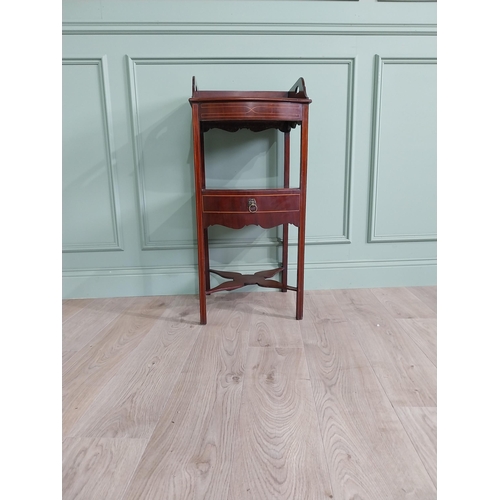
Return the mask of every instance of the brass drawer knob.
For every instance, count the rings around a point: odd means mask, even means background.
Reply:
[[[249,212],[253,213],[257,212],[258,208],[256,202],[256,200],[252,198],[251,197],[248,201],[248,208]]]

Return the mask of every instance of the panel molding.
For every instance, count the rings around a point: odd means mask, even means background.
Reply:
[[[79,66],[84,65],[94,65],[98,67],[101,100],[100,103],[102,111],[106,156],[106,169],[108,178],[109,190],[109,197],[111,204],[111,211],[112,225],[114,241],[108,244],[94,243],[85,244],[63,245],[62,253],[87,252],[118,251],[123,251],[124,249],[121,242],[123,241],[121,215],[117,183],[115,147],[112,119],[107,60],[106,54],[100,57],[66,57],[62,59],[62,64]]]
[[[139,111],[138,90],[136,67],[142,65],[212,64],[346,64],[348,68],[347,99],[346,128],[346,153],[344,167],[343,233],[339,235],[306,237],[306,244],[313,245],[344,244],[350,244],[351,222],[352,170],[354,113],[355,63],[355,58],[253,58],[215,58],[211,57],[197,58],[182,57],[177,58],[133,57],[127,56],[129,80],[129,93],[135,164],[139,203],[141,234],[141,250],[169,250],[197,248],[196,240],[179,240],[171,243],[164,241],[151,241],[149,237],[149,223],[147,213],[147,202],[145,188],[145,169],[143,160]],[[246,245],[246,240],[239,240],[232,242],[214,239],[211,243],[211,248],[237,248]],[[282,241],[278,238],[266,238],[251,245],[256,246],[278,246]],[[290,240],[290,245],[297,245],[297,240]]]
[[[416,57],[382,57],[379,55],[375,55],[375,72],[373,96],[373,113],[371,145],[370,177],[369,192],[368,226],[367,243],[373,243],[427,242],[429,241],[437,241],[437,237],[436,233],[405,234],[406,235],[396,234],[377,235],[376,231],[379,165],[379,153],[380,125],[382,100],[383,70],[384,65],[389,64],[437,64],[437,58]]]
[[[161,35],[212,35],[216,34],[227,35],[291,35],[295,36],[306,35],[327,35],[368,36],[437,36],[437,25],[426,23],[298,23],[260,23],[204,22],[136,22],[68,21],[63,23],[62,35],[148,35],[152,34]]]

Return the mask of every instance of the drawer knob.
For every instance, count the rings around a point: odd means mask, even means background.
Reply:
[[[258,208],[256,202],[256,200],[252,198],[251,197],[248,201],[248,208],[249,212],[253,213],[257,212]]]

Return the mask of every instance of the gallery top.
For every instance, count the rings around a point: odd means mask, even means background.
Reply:
[[[202,130],[206,131],[212,128],[219,128],[230,131],[235,131],[241,128],[248,128],[254,131],[276,128],[284,132],[288,132],[307,117],[307,107],[312,101],[307,96],[305,83],[302,77],[287,91],[233,91],[211,90],[204,91],[198,90],[195,77],[193,75],[192,84],[192,97],[188,100],[193,108],[193,120],[201,122]]]

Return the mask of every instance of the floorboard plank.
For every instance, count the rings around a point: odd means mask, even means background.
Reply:
[[[63,442],[63,463],[62,496],[63,500],[120,500],[127,485],[147,444],[147,440],[129,439],[102,439],[66,438]]]
[[[375,288],[370,290],[390,313],[393,318],[436,318],[436,312],[429,307],[406,288],[401,287],[397,288]]]
[[[304,322],[302,329],[304,337],[305,351],[332,484],[333,496],[336,500],[354,499],[361,500],[398,500],[402,499],[427,500],[436,499],[436,491],[423,465],[367,359],[348,323],[325,321],[319,324]]]
[[[186,317],[197,315],[197,309],[194,297],[180,296],[173,301],[148,333],[116,374],[102,390],[87,410],[67,435],[82,437],[145,438],[149,438],[161,416],[169,396],[195,342],[201,329],[200,325],[194,326]]]
[[[404,319],[396,320],[397,322],[415,343],[426,355],[435,366],[437,366],[437,326],[436,319],[432,319]]]
[[[285,293],[279,292],[263,292],[250,294],[249,300],[252,306],[252,326],[250,330],[250,347],[280,347],[299,348],[303,346],[300,332],[299,323],[295,317],[295,294],[290,292]]]
[[[66,363],[77,351],[69,351],[63,350],[62,353],[62,364]]]
[[[277,348],[258,348],[250,347],[245,374],[237,444],[231,480],[230,499],[326,499],[333,498],[310,384],[303,349]]]
[[[345,322],[346,318],[334,297],[331,290],[322,290],[318,291],[306,291],[304,295],[304,321],[312,321],[315,323],[319,323],[326,320],[329,322]]]
[[[407,290],[427,305],[431,309],[435,312],[437,312],[437,286],[425,286],[423,287],[407,287]]]
[[[385,309],[369,290],[356,290],[336,290],[332,292],[349,322],[356,337],[392,404],[400,406],[436,406],[437,401],[436,386],[436,368],[423,352],[415,344],[402,329],[395,319],[391,317]]]
[[[63,435],[65,435],[88,408],[97,395],[115,374],[129,354],[133,351],[153,326],[165,309],[167,301],[162,297],[140,297],[134,299],[133,304],[123,313],[105,328],[98,333],[92,343],[88,344],[68,360],[63,367]]]
[[[248,344],[247,318],[238,305],[238,301],[234,301],[231,312],[219,307],[222,303],[217,302],[217,308],[211,307],[209,324],[202,327],[198,340],[190,354],[168,401],[163,414],[150,440],[123,500],[208,499],[226,500],[228,496],[228,485],[234,452],[236,424],[240,406],[245,357]]]
[[[77,351],[82,348],[87,344],[104,328],[116,318],[133,303],[134,298],[115,298],[113,299],[95,299],[83,309],[79,311],[70,318],[63,324],[62,331],[62,344],[64,350],[73,350]]]
[[[62,301],[62,321],[63,323],[75,314],[82,310],[95,299],[67,299]]]
[[[437,448],[437,408],[411,407],[394,407],[403,425],[406,430],[435,486],[437,486],[437,464],[436,460]]]

